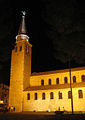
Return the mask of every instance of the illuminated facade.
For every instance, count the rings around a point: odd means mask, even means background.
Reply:
[[[31,49],[32,45],[29,42],[29,38],[27,35],[25,25],[25,16],[22,16],[22,20],[17,37],[16,38],[16,44],[13,50],[12,49],[11,66],[10,85],[9,100],[9,104],[10,108],[11,106],[15,107],[15,111],[17,112],[26,111],[54,111],[59,109],[60,107],[60,110],[64,110],[71,111],[71,97],[70,80],[70,76],[69,69],[52,71],[48,72],[36,73],[31,74]],[[82,68],[75,68],[71,69],[71,78],[72,86],[73,104],[73,110],[76,111],[85,111],[85,67],[80,67]]]

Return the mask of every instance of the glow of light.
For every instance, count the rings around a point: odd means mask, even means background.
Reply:
[[[0,103],[3,104],[3,101],[1,99]]]
[[[50,112],[50,109],[48,109],[48,112]]]

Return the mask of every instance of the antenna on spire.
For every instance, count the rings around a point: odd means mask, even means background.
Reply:
[[[21,11],[24,17],[26,14],[26,12],[25,11]]]

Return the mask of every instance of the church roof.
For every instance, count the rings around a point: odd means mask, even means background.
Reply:
[[[58,73],[69,72],[69,69],[65,69],[61,70],[57,70],[53,71],[39,72],[35,72],[30,75],[32,76],[45,75]],[[85,70],[85,67],[79,67],[75,68],[71,68],[71,71],[74,71]]]

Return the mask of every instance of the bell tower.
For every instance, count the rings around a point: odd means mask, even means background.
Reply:
[[[27,34],[25,22],[25,12],[23,12],[23,14],[20,26],[18,33],[18,35],[16,37],[16,41],[13,51],[12,49],[11,62],[11,67],[10,80],[10,84],[9,99],[9,107],[13,106],[14,108],[15,106],[15,111],[17,112],[21,112],[23,109],[23,92],[29,85],[30,87],[30,83],[31,67],[31,49],[32,45],[29,42],[29,38]]]

